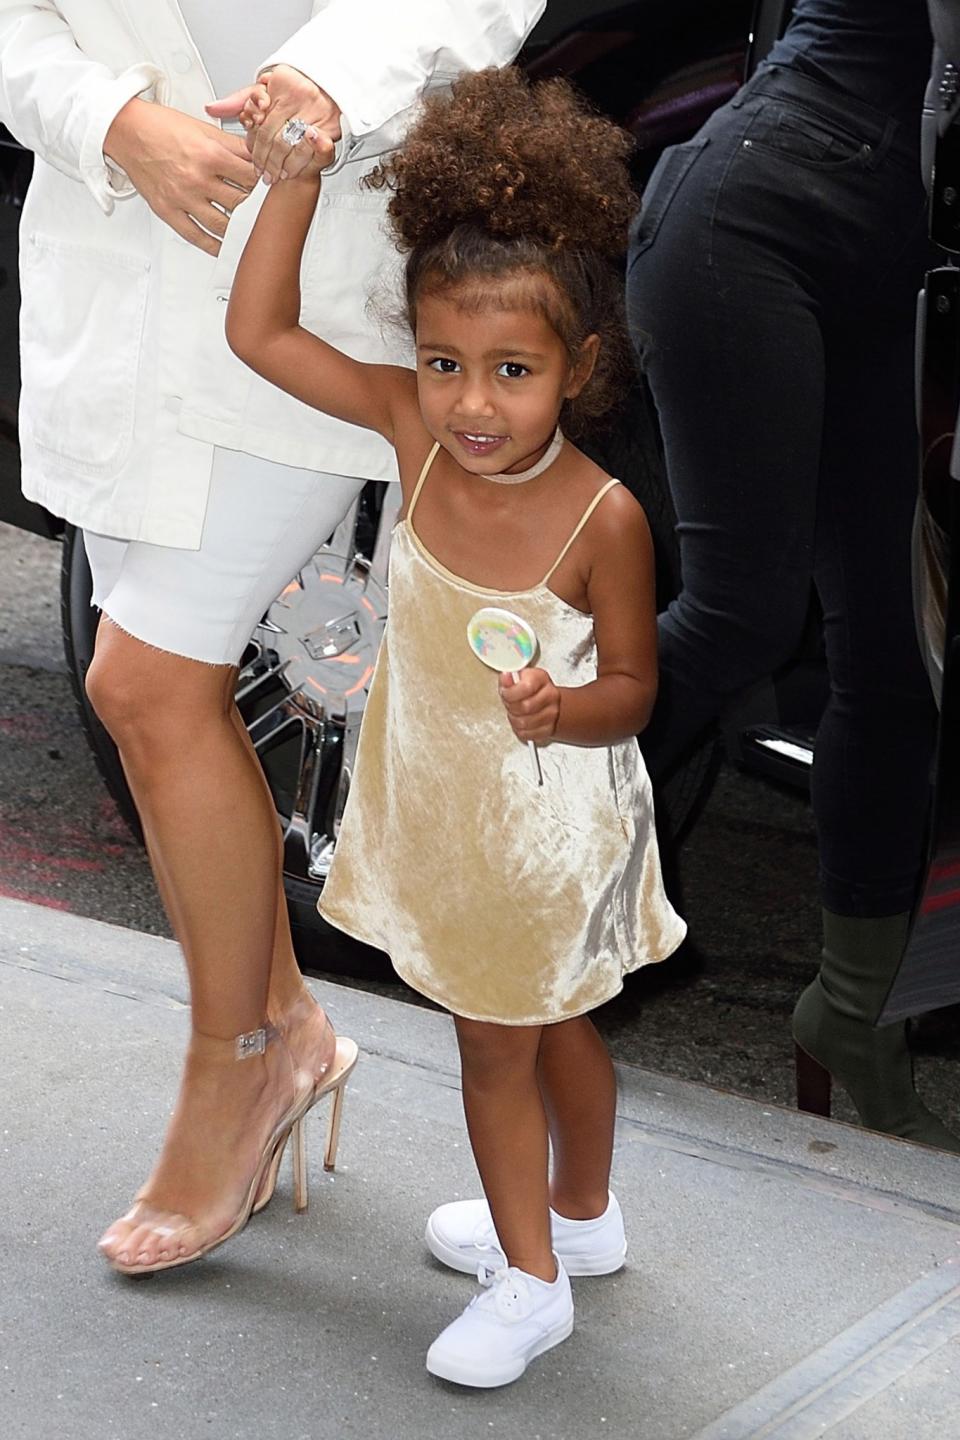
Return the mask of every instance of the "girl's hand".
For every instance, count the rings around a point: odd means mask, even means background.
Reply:
[[[500,675],[499,692],[512,728],[518,740],[545,743],[554,737],[560,714],[560,691],[553,683],[548,673],[538,667],[521,671],[516,682],[508,672]]]
[[[186,241],[211,255],[217,255],[232,210],[247,197],[256,182],[256,174],[244,140],[171,108],[134,98],[120,110],[109,128],[104,143],[104,154],[121,168],[152,211]]]
[[[249,88],[246,99],[239,113],[240,122],[248,133],[260,126],[265,118],[270,106],[269,92],[264,84],[258,83]],[[248,149],[253,144],[251,138],[248,142]],[[206,110],[212,110],[209,105]]]
[[[313,179],[332,162],[334,155],[334,143],[315,126],[307,125],[303,140],[298,148],[308,147],[312,153],[305,164],[297,171],[296,179]],[[248,135],[248,147],[252,150],[256,142],[256,133],[266,120],[271,104],[268,88],[262,83],[251,87],[238,117]],[[262,176],[266,183],[270,183],[269,175]],[[281,178],[288,178],[285,172]]]
[[[279,65],[263,75],[255,90],[267,92],[268,107],[260,113],[260,121],[247,131],[255,168],[269,184],[282,178],[293,178],[309,167],[315,167],[323,153],[330,155],[323,164],[329,164],[333,157],[333,143],[341,137],[340,110],[326,93],[305,75],[289,66]],[[319,146],[305,138],[293,148],[280,138],[284,124],[297,117],[316,130],[327,143]],[[207,106],[207,112],[217,118],[230,118],[241,114],[247,103],[250,90],[243,90]]]

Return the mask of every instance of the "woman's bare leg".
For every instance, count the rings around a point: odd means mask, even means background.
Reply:
[[[257,780],[263,790],[274,818],[274,831],[276,842],[276,903],[268,998],[268,1011],[271,1021],[282,1031],[298,1065],[311,1072],[315,1081],[319,1081],[333,1060],[336,1047],[335,1036],[324,1013],[305,984],[294,952],[283,882],[283,842],[267,782],[248,731],[235,704],[232,709],[232,719],[252,763]]]
[[[276,844],[276,902],[268,997],[268,1017],[283,1034],[297,1064],[312,1074],[315,1082],[320,1080],[335,1056],[336,1038],[327,1018],[304,982],[294,951],[283,884],[283,844],[268,785],[248,731],[235,704],[231,707],[231,719],[252,763],[252,773],[265,792],[274,820]],[[176,934],[186,934],[186,927],[176,889],[168,874],[163,853],[151,848],[148,840],[148,853],[161,898]],[[236,669],[231,671],[230,694],[235,693]]]
[[[279,924],[279,843],[276,816],[259,768],[236,728],[233,667],[205,665],[151,649],[107,622],[101,625],[87,686],[95,707],[117,743],[165,900],[187,963],[191,991],[192,1031],[180,1094],[162,1151],[131,1218],[113,1225],[102,1241],[108,1257],[142,1265],[196,1248],[195,1240],[221,1233],[238,1210],[262,1148],[277,1119],[291,1104],[295,1083],[286,1047],[278,1044],[238,1064],[232,1055],[235,1036],[258,1029],[269,1015],[272,965]],[[172,1215],[194,1223],[191,1232],[170,1224]]]
[[[477,1022],[455,1017],[461,1058],[463,1102],[473,1152],[498,1235],[509,1264],[551,1283],[558,1274],[552,1252],[548,1203],[548,1171],[549,1155],[547,1121],[537,1079],[537,1059],[542,1027],[511,1027]]]
[[[551,1203],[556,1213],[575,1220],[593,1219],[607,1209],[609,1180],[612,1157],[617,1094],[615,1073],[606,1047],[591,1020],[584,1016],[544,1027],[539,1050],[538,1076],[553,1148],[553,1170],[551,1182]]]

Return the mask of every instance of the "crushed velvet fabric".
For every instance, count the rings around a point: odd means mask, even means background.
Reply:
[[[389,953],[396,971],[410,986],[462,1017],[498,1024],[532,1025],[557,1022],[589,1011],[620,991],[624,974],[672,953],[686,932],[664,893],[655,838],[650,784],[635,740],[594,749],[555,742],[538,747],[544,784],[537,787],[526,746],[514,737],[498,694],[497,675],[472,654],[466,639],[467,621],[483,605],[511,608],[533,626],[540,640],[539,663],[559,686],[580,686],[595,677],[597,657],[591,617],[567,605],[542,582],[531,590],[507,593],[482,589],[450,573],[423,547],[412,525],[416,497],[394,533],[390,565],[390,615],[364,717],[351,790],[319,909],[330,923]]]

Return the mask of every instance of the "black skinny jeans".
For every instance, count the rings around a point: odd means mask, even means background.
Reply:
[[[627,310],[660,416],[681,549],[683,591],[660,619],[660,695],[643,747],[653,777],[661,776],[732,695],[791,658],[803,628],[813,579],[823,608],[831,694],[817,738],[812,786],[824,906],[838,914],[878,916],[906,911],[915,896],[928,802],[935,713],[913,630],[909,537],[917,487],[913,362],[914,307],[928,257],[916,125],[906,126],[794,69],[766,67],[688,143],[667,151],[650,180],[631,240]]]

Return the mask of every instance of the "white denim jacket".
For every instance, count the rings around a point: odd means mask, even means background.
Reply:
[[[0,0],[0,119],[37,157],[21,223],[21,445],[23,492],[78,525],[107,534],[189,549],[200,544],[214,445],[237,449],[292,465],[386,481],[395,477],[393,453],[380,437],[317,413],[255,376],[230,353],[223,338],[224,310],[236,264],[265,190],[237,207],[217,260],[192,247],[156,218],[127,181],[103,156],[104,137],[117,112],[135,94],[201,118],[214,92],[175,0]],[[422,90],[462,71],[510,61],[544,9],[542,0],[315,0],[312,19],[263,64],[289,63],[332,95],[343,111],[343,137],[307,244],[302,279],[304,323],[359,359],[410,363],[403,343],[384,329],[368,298],[398,266],[383,223],[385,197],[358,184],[377,156],[396,143]]]

